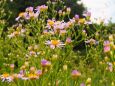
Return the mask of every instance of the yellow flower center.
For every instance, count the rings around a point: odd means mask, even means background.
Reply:
[[[81,23],[85,23],[85,18],[81,18],[83,19],[79,19],[80,24]]]
[[[24,17],[24,12],[20,12],[22,13],[19,13],[19,17]]]
[[[52,20],[48,21],[48,23],[51,27],[54,23],[54,21],[50,21]]]
[[[28,74],[28,77],[32,79],[38,78],[37,77],[37,75],[35,74]]]
[[[19,35],[19,33],[20,32],[16,31],[15,30],[14,35]]]
[[[30,17],[34,17],[34,13],[33,12],[29,12],[29,15]]]
[[[9,74],[8,73],[4,73],[3,76],[4,78],[5,76],[5,78],[9,76]]]
[[[59,44],[59,40],[51,40],[51,43],[54,45],[58,45]]]

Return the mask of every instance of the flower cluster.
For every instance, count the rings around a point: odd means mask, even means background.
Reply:
[[[16,73],[12,74],[14,73],[8,74],[10,73],[4,73],[0,75],[0,80],[1,78],[2,82],[6,82],[4,81],[9,82],[13,82],[13,81],[18,79],[25,80],[36,79],[40,79],[38,78],[46,72],[48,71],[44,70],[45,68],[46,70],[48,66],[48,69],[51,65],[51,62],[47,60],[43,59],[42,61],[41,59],[41,65],[43,69],[37,70],[34,66],[29,67],[29,63],[27,62],[23,63],[25,64],[21,66],[20,69],[19,73]],[[12,71],[12,66],[10,66],[10,67]],[[14,69],[14,64],[13,67]]]
[[[36,57],[40,54],[38,45],[33,45],[35,46],[29,46],[28,49],[29,53],[25,55],[28,56],[26,57],[32,56]]]
[[[22,36],[25,36],[26,30],[22,25],[22,24],[17,25],[19,26],[14,27],[14,30],[7,36],[10,38],[12,38],[20,35],[20,36],[24,37]]]
[[[37,6],[34,10],[34,7],[30,7],[26,8],[25,12],[21,12],[17,18],[16,19],[17,22],[20,18],[27,20],[32,19],[34,19],[38,18],[38,17],[40,13],[41,12],[46,11],[48,8],[48,6],[42,5],[41,6]]]
[[[47,33],[54,34],[59,33],[61,35],[66,33],[68,28],[70,28],[73,23],[74,25],[75,21],[76,20],[72,19],[71,20],[67,22],[61,21],[57,21],[53,19],[54,20],[47,20],[47,24],[46,28],[48,29],[44,30],[44,32],[42,33],[46,34]]]

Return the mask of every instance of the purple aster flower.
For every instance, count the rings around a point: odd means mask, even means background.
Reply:
[[[79,15],[76,14],[74,18],[76,19],[74,20],[79,20]]]
[[[74,77],[75,78],[81,76],[81,73],[79,71],[75,70],[73,70],[71,74],[73,78]]]
[[[51,65],[51,62],[44,59],[40,61],[42,62],[41,63],[42,67],[47,67]]]
[[[40,76],[42,75],[42,70],[37,70],[36,74]]]

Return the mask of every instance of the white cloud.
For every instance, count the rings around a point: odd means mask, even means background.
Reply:
[[[108,19],[112,18],[112,21],[115,22],[115,15],[114,17],[115,13],[115,8],[114,10],[115,6],[115,0],[82,0],[85,5],[90,12],[92,12],[92,18],[100,18],[98,17],[102,18],[106,18],[106,20],[110,20]]]

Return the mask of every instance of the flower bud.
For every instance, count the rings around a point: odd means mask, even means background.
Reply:
[[[86,80],[86,84],[91,84],[91,78],[89,78]]]
[[[112,80],[111,86],[115,86],[114,82]]]
[[[79,15],[75,14],[77,15],[74,16],[75,20],[79,20]]]
[[[72,42],[71,38],[69,36],[66,40],[66,43],[69,44]]]
[[[64,17],[66,13],[64,12],[62,14]]]
[[[33,51],[28,52],[31,54],[29,55],[36,55],[36,53],[37,52]]]
[[[110,43],[111,48],[112,47],[114,46],[114,42],[112,40]]]
[[[113,41],[113,35],[110,35],[109,37],[109,41]]]
[[[58,54],[57,56],[56,54],[52,56],[52,60],[57,60],[58,58]]]
[[[29,45],[28,50],[32,50],[33,48],[34,47],[30,46]]]
[[[67,65],[63,65],[63,70],[67,71],[65,70],[67,70]]]
[[[30,63],[26,62],[24,64],[26,67],[30,65],[28,64]]]
[[[104,58],[106,62],[110,59],[106,56],[105,58]]]
[[[14,64],[10,64],[10,67],[13,71],[14,67]]]
[[[115,50],[115,45],[113,45],[113,50]]]
[[[22,70],[25,70],[26,68],[26,66],[24,65],[23,66],[22,65],[20,69]]]
[[[67,10],[67,14],[70,14],[71,10],[71,8],[69,7],[65,10]]]
[[[30,72],[35,72],[35,67],[31,67],[30,70]]]
[[[36,73],[39,77],[40,76],[42,75],[42,70],[37,70]]]
[[[62,14],[62,10],[59,10],[58,13],[60,17]]]

